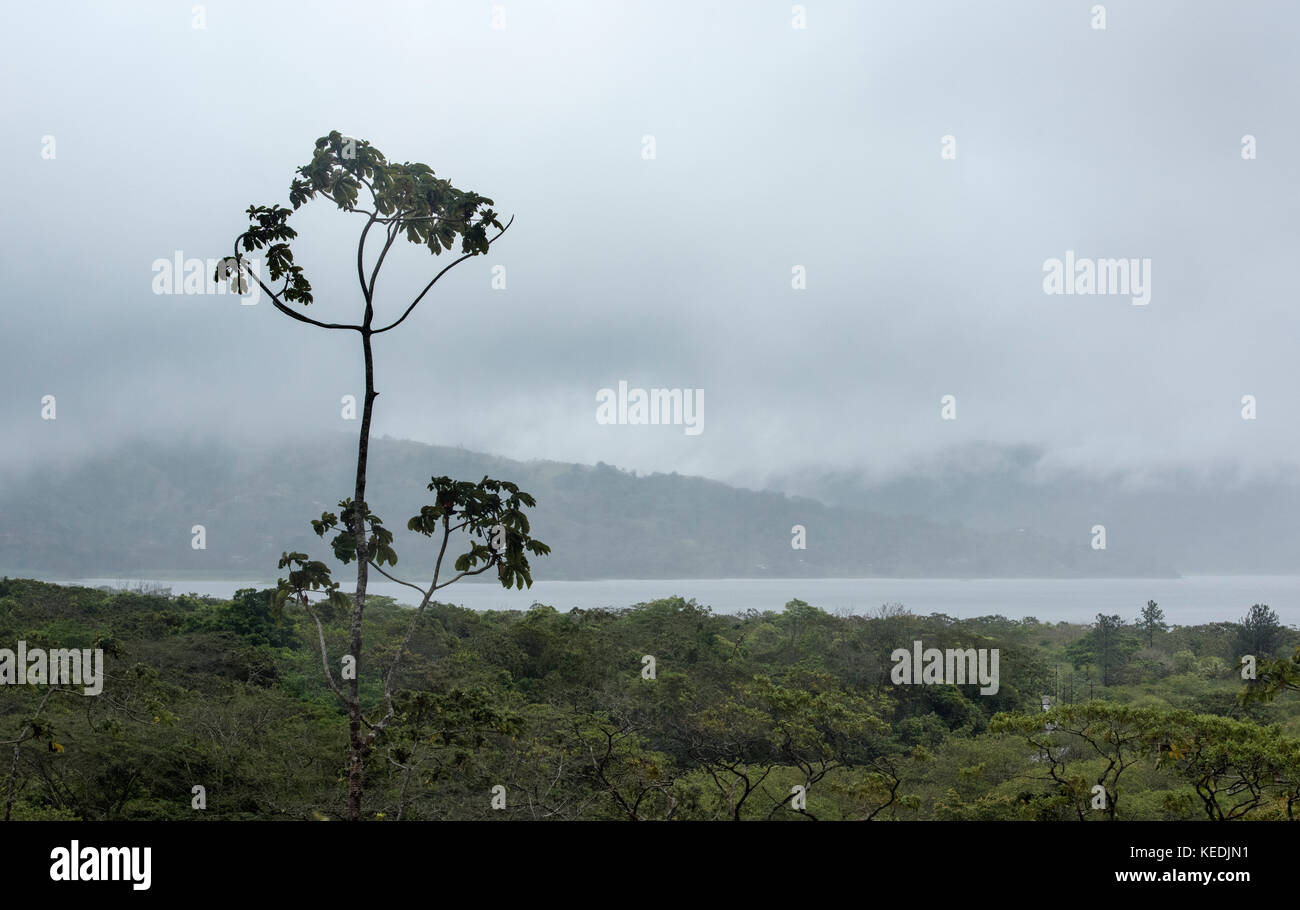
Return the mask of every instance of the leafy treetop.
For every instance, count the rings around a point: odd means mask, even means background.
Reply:
[[[297,209],[319,195],[332,200],[341,211],[362,213],[369,217],[358,251],[358,273],[368,309],[372,301],[375,277],[394,240],[403,232],[409,242],[426,246],[434,256],[453,248],[459,236],[462,256],[456,261],[487,252],[491,244],[510,224],[502,225],[490,199],[475,192],[458,189],[424,163],[391,163],[367,141],[346,137],[336,130],[317,140],[311,162],[297,168],[288,193],[292,207],[255,205],[246,210],[251,226],[235,240],[235,256],[219,264],[216,279],[243,277],[243,253],[266,249],[264,257],[271,281],[285,280],[278,293],[262,286],[282,310],[281,300],[310,305],[313,301],[312,288],[300,265],[296,265],[290,243],[298,234],[286,221]],[[375,224],[386,226],[386,242],[368,282],[362,260],[366,236]],[[363,187],[370,195],[369,207],[357,205]],[[317,324],[324,327],[362,329],[362,326]],[[487,228],[494,227],[499,233],[489,239]]]

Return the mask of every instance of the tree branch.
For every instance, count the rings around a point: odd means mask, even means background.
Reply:
[[[398,231],[393,229],[391,224],[387,230],[387,236],[385,244],[371,274],[369,286],[369,290],[366,296],[368,301],[373,301],[374,287],[377,279],[377,275],[387,254],[391,248],[397,236]]]
[[[326,644],[322,624],[317,614],[304,599],[303,604],[314,621],[317,628],[322,665],[328,686],[343,703],[347,705],[347,701],[339,688],[332,674],[328,661]]]
[[[387,326],[373,331],[373,335],[385,332],[400,325],[410,314],[436,282],[453,267],[478,253],[467,253],[452,262],[441,270],[425,287],[410,305],[399,319]],[[514,221],[513,216],[508,223],[488,242],[489,246],[501,237]]]
[[[361,331],[361,326],[345,324],[324,323],[306,316],[290,308],[280,301],[279,296],[266,285],[257,274],[250,274],[253,279],[269,297],[274,306],[282,312],[298,321],[326,329],[347,329]],[[245,257],[238,251],[238,238],[235,245],[236,261],[242,261]]]
[[[368,560],[370,565],[391,581],[411,588],[417,591],[423,595],[426,593],[424,589],[414,584],[397,578],[386,571],[373,560]]]
[[[364,248],[368,233],[371,228],[376,222],[378,218],[371,216],[368,221],[360,236],[357,254],[357,273],[362,292],[365,299],[367,315],[371,314],[371,302],[365,278],[364,265]]]

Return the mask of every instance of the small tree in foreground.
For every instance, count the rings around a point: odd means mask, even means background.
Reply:
[[[486,253],[511,225],[499,223],[491,199],[454,187],[423,163],[391,163],[367,141],[348,138],[335,131],[317,140],[311,161],[298,169],[288,191],[292,208],[253,205],[246,211],[252,225],[235,239],[235,255],[221,261],[216,276],[237,283],[242,293],[250,279],[256,282],[278,310],[296,320],[325,330],[357,331],[362,345],[365,386],[353,495],[340,501],[338,513],[327,512],[311,524],[320,537],[334,530],[331,544],[335,557],[345,564],[356,561],[355,597],[342,596],[326,565],[299,552],[283,553],[278,567],[291,569],[278,586],[279,604],[290,600],[304,607],[316,625],[325,681],[347,710],[349,721],[348,818],[360,818],[366,757],[394,717],[393,686],[408,642],[434,592],[462,578],[496,568],[503,587],[532,585],[527,553],[546,555],[550,548],[532,537],[524,509],[535,507],[535,499],[511,483],[485,477],[476,484],[435,476],[428,485],[436,499],[408,521],[408,528],[439,541],[434,574],[427,588],[394,577],[382,567],[397,564],[392,534],[366,505],[368,443],[376,393],[372,339],[401,325],[442,276],[468,258]],[[364,308],[359,323],[326,323],[310,317],[290,304],[305,308],[313,302],[312,287],[288,244],[298,233],[286,223],[295,210],[319,195],[333,201],[339,210],[364,216],[355,263]],[[384,677],[382,708],[369,716],[362,710],[359,689],[368,572],[370,568],[421,593],[420,603]],[[393,246],[402,236],[438,255],[460,242],[461,255],[439,270],[396,319],[376,326],[375,287],[378,274]],[[322,621],[335,609],[350,610],[349,645],[337,680],[327,651]],[[469,548],[454,559],[453,577],[443,577],[444,561],[453,533],[468,537]],[[243,254],[262,249],[270,281],[284,283],[277,291],[267,285]],[[369,270],[366,261],[366,241],[377,228],[383,240]],[[311,594],[324,595],[323,601],[312,603]],[[358,204],[364,190],[370,201]]]

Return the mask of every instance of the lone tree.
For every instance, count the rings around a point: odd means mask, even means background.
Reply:
[[[1257,603],[1252,606],[1239,625],[1237,639],[1237,649],[1242,654],[1249,654],[1259,657],[1272,657],[1278,645],[1284,630],[1277,613],[1267,605]]]
[[[378,738],[398,714],[392,702],[398,669],[412,634],[434,592],[466,576],[480,574],[495,566],[503,587],[532,585],[527,553],[546,555],[550,548],[532,537],[524,509],[536,506],[533,497],[508,482],[484,478],[475,484],[435,475],[427,486],[436,499],[408,521],[408,529],[440,539],[433,577],[427,587],[398,579],[383,568],[397,563],[392,534],[366,505],[367,462],[370,430],[376,395],[372,338],[401,326],[438,280],[459,263],[488,251],[510,226],[500,224],[491,199],[454,187],[423,163],[390,163],[370,143],[333,132],[317,140],[310,163],[298,168],[288,191],[292,209],[277,205],[248,207],[249,228],[236,238],[234,256],[221,260],[216,274],[246,290],[248,280],[255,281],[279,311],[300,322],[325,330],[353,331],[359,334],[364,362],[365,391],[352,496],[339,501],[339,514],[327,512],[311,524],[319,537],[333,530],[332,553],[344,564],[356,560],[356,592],[351,600],[340,593],[327,565],[298,552],[282,554],[278,568],[290,568],[288,579],[279,579],[276,602],[300,604],[315,622],[325,681],[346,709],[349,721],[348,819],[360,819],[366,760]],[[301,312],[313,302],[312,288],[300,265],[296,265],[289,242],[298,235],[287,221],[298,208],[319,195],[334,202],[341,211],[364,216],[355,262],[364,308],[356,324],[321,322]],[[422,593],[402,643],[383,676],[383,706],[369,716],[362,709],[359,692],[368,572],[370,568]],[[402,236],[438,255],[460,243],[460,255],[441,268],[396,319],[376,325],[375,280],[391,249]],[[322,624],[336,608],[351,611],[348,651],[341,658],[341,679],[334,678]],[[449,541],[459,531],[468,539],[469,549],[455,559],[452,578],[442,576]],[[277,291],[267,285],[243,254],[263,249],[270,282],[284,281]],[[382,244],[367,270],[366,242],[374,229],[382,232]],[[357,203],[364,189],[369,205]]]
[[[1097,614],[1095,623],[1088,634],[1068,645],[1066,651],[1076,668],[1094,665],[1100,670],[1102,686],[1109,686],[1114,683],[1116,675],[1123,667],[1133,651],[1137,646],[1137,642],[1130,639],[1123,619],[1118,615]],[[1088,680],[1092,679],[1089,671]]]
[[[1165,621],[1163,612],[1154,600],[1148,600],[1147,605],[1142,609],[1138,624],[1139,628],[1146,634],[1149,648],[1153,646],[1154,637],[1157,632],[1163,633],[1168,630],[1168,625]]]

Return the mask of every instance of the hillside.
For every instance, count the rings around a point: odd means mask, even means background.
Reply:
[[[914,514],[939,523],[957,523],[981,532],[1020,527],[1048,538],[1068,540],[1084,535],[1096,522],[1106,525],[1109,549],[1122,550],[1135,545],[1154,563],[1172,565],[1185,574],[1293,574],[1300,545],[1300,526],[1294,519],[1300,508],[1300,485],[1285,471],[1247,473],[1238,465],[1226,463],[1199,472],[1174,466],[1144,472],[1083,470],[1052,463],[1046,451],[1037,447],[981,444],[950,448],[912,465],[909,469],[886,478],[872,478],[856,472],[811,472],[769,477],[770,486],[884,516]]]
[[[552,555],[537,562],[535,578],[631,578],[877,576],[953,577],[1162,576],[1173,570],[1126,547],[1092,551],[1085,537],[1069,545],[1026,529],[994,532],[902,515],[889,516],[674,474],[635,475],[604,464],[592,466],[544,461],[518,462],[469,451],[384,438],[371,443],[370,506],[395,533],[401,569],[417,576],[432,568],[430,541],[405,530],[406,520],[430,500],[425,486],[434,474],[476,481],[485,474],[514,481],[537,498],[533,533],[552,547]],[[174,573],[267,577],[282,550],[303,550],[323,558],[327,550],[308,524],[351,492],[355,440],[342,434],[249,452],[221,443],[180,442],[164,447],[136,443],[100,453],[74,467],[41,467],[0,489],[0,571],[78,576]],[[798,524],[807,528],[807,549],[791,548],[791,527]],[[191,549],[191,527],[204,525],[207,549]]]

